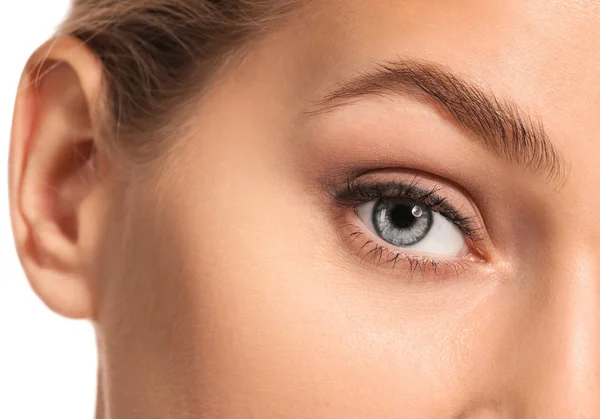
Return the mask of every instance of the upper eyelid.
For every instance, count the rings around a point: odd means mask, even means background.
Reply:
[[[334,199],[341,202],[362,202],[379,198],[392,198],[400,196],[422,201],[425,203],[430,203],[434,202],[441,203],[445,202],[446,198],[439,197],[439,193],[444,189],[438,184],[434,184],[433,187],[425,188],[419,186],[419,180],[415,179],[408,183],[404,182],[384,181],[385,182],[369,181],[359,181],[347,182],[343,189],[336,191],[333,195]]]
[[[569,167],[560,151],[551,142],[541,120],[530,115],[515,103],[501,98],[464,79],[440,64],[403,58],[381,63],[372,69],[364,71],[352,79],[342,82],[322,100],[317,103],[315,109],[306,114],[314,115],[354,102],[364,96],[376,94],[389,93],[427,98],[449,113],[462,127],[475,134],[488,150],[504,159],[515,163],[539,174],[544,174],[550,182],[555,182],[558,187],[563,185],[569,175]]]
[[[374,190],[374,195],[380,196],[391,192],[396,194],[401,193],[405,194],[411,192],[421,194],[423,197],[434,194],[443,189],[437,183],[432,189],[428,190],[419,186],[420,179],[415,176],[411,182],[379,181],[363,181],[359,179],[352,179],[348,178],[345,182],[343,188],[339,187],[333,193],[333,197],[339,201],[348,201],[357,200],[363,194],[362,198],[369,199],[369,193]],[[390,197],[394,196],[390,193]]]

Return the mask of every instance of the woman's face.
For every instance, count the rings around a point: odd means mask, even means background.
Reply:
[[[249,45],[242,61],[228,67],[194,106],[191,136],[181,138],[161,169],[132,182],[124,200],[110,199],[98,250],[90,258],[97,298],[97,327],[105,376],[104,390],[116,417],[161,417],[205,413],[204,417],[241,418],[593,418],[600,412],[600,202],[600,48],[600,4],[592,1],[509,0],[345,1],[318,2],[260,41]]]

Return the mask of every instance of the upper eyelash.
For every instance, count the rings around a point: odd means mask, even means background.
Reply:
[[[354,180],[347,178],[344,187],[337,191],[333,195],[334,201],[344,206],[352,205],[355,206],[360,203],[385,198],[407,198],[424,204],[434,211],[439,213],[450,220],[473,242],[481,240],[480,229],[476,227],[474,222],[473,217],[463,215],[462,211],[449,203],[446,198],[441,197],[439,193],[443,188],[437,185],[427,189],[421,188],[419,178],[415,177],[410,183],[393,182],[389,181],[385,182]]]

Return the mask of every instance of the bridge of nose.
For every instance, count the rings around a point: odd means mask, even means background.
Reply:
[[[463,372],[468,388],[469,400],[460,404],[464,410],[457,417],[473,419],[478,417],[503,418],[600,418],[600,254],[587,242],[565,236],[559,247],[554,240],[542,251],[547,253],[544,262],[526,261],[518,274],[514,273],[501,280],[498,288],[490,299],[463,321],[473,326],[474,330],[470,336],[470,352],[461,355],[472,358],[469,369]],[[579,243],[568,246],[569,252],[560,250],[575,239]]]
[[[514,341],[514,377],[521,394],[526,417],[555,418],[600,418],[600,253],[594,256],[592,249],[581,247],[571,255],[571,260],[558,260],[554,260],[538,275],[524,287],[523,310],[519,317],[522,323],[515,330],[518,336]]]

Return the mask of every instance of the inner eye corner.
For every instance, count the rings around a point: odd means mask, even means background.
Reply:
[[[494,261],[494,257],[492,251],[486,248],[487,247],[479,244],[485,241],[485,237],[478,237],[474,239],[467,237],[466,241],[469,248],[469,252],[466,257],[469,261],[473,262],[484,263],[490,263]]]

